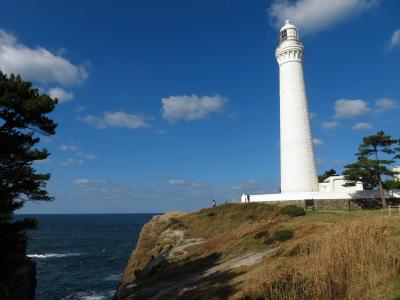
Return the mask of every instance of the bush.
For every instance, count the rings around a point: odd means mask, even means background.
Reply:
[[[248,217],[247,215],[245,219],[251,221],[255,221],[257,219],[255,215],[248,215]]]
[[[269,232],[267,230],[263,230],[255,234],[254,239],[258,240],[259,239],[264,238],[262,237],[267,237],[269,236]]]
[[[287,230],[283,230],[275,232],[274,236],[274,240],[279,241],[284,241],[288,240],[292,238],[294,234],[294,230],[290,229],[285,229]]]
[[[275,241],[276,240],[272,237],[268,238],[264,243],[266,245],[270,245],[274,243]]]
[[[286,230],[282,230],[275,232],[273,236],[267,239],[263,244],[270,245],[278,241],[282,242],[285,241],[286,241],[292,238],[294,234],[294,230],[290,229],[284,229]]]
[[[280,213],[283,214],[287,215],[291,217],[296,217],[305,215],[306,213],[304,209],[295,205],[289,205],[285,206],[280,209]]]

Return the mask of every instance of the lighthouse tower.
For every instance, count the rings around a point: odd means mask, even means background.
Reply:
[[[304,51],[304,46],[299,40],[298,29],[287,20],[280,31],[280,43],[276,51],[276,58],[279,65],[280,85],[280,141],[281,163],[281,193],[306,192],[319,192],[319,187],[317,178],[308,107],[304,81],[302,63]]]

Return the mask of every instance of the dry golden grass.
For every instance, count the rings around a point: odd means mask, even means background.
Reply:
[[[389,219],[380,217],[362,217],[349,222],[333,225],[331,229],[318,239],[300,244],[290,257],[280,258],[285,260],[286,270],[273,272],[266,271],[257,282],[258,286],[248,293],[248,299],[260,298],[265,299],[365,299],[367,291],[373,290],[384,283],[400,274],[400,253],[399,242],[395,235]]]

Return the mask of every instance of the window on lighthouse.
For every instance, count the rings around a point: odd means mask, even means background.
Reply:
[[[281,40],[283,41],[287,39],[287,30],[283,30],[281,33]]]

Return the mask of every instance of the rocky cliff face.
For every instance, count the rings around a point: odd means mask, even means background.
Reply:
[[[400,299],[400,288],[398,282],[400,274],[400,235],[400,216],[388,217],[385,211],[342,210],[305,212],[300,208],[291,206],[282,208],[275,205],[251,203],[247,204],[227,204],[193,213],[173,212],[155,217],[143,227],[137,246],[130,258],[115,294],[114,300],[217,299],[243,300],[256,299]]]
[[[256,264],[267,257],[273,255],[278,251],[278,247],[270,247],[258,250],[253,236],[248,244],[243,239],[253,235],[259,226],[253,222],[252,217],[266,217],[262,224],[271,223],[269,216],[276,215],[276,209],[268,207],[262,211],[254,212],[255,207],[245,211],[237,210],[238,206],[229,205],[221,208],[203,210],[197,213],[170,212],[160,216],[153,217],[142,229],[137,246],[130,258],[115,295],[114,300],[132,299],[184,299],[188,298],[201,299],[220,299],[236,293],[241,281],[246,273]]]
[[[24,255],[15,253],[2,253],[0,256],[0,299],[9,300],[30,300],[34,298],[36,283],[36,264],[30,259]]]

